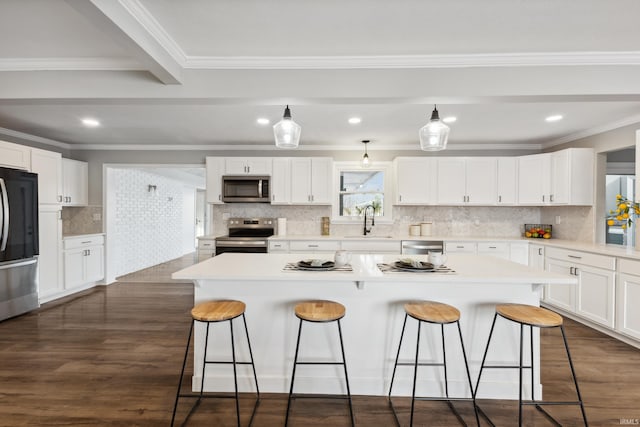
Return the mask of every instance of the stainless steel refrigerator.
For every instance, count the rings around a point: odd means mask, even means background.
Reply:
[[[37,174],[15,169],[4,168],[0,167],[0,321],[29,311],[39,307],[37,283],[37,256],[39,252],[38,241],[38,189]]]

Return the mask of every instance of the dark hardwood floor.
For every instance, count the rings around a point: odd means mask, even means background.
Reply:
[[[116,283],[106,287],[99,287],[62,300],[47,304],[37,311],[0,323],[0,426],[169,426],[175,390],[189,326],[193,294],[192,285],[169,283]],[[640,419],[640,351],[567,319],[567,331],[591,426],[614,426]],[[559,335],[555,332],[542,332],[543,382],[547,398],[573,399],[573,390]],[[349,426],[348,411],[344,401],[327,399],[313,400],[304,399],[295,401],[290,426]],[[354,407],[357,426],[392,426],[395,422],[384,397],[354,396]],[[188,426],[235,426],[235,412],[231,399],[211,399],[204,401],[189,421]],[[268,394],[263,396],[253,426],[283,426],[287,395]],[[458,426],[445,404],[419,402],[415,426]],[[498,426],[516,426],[517,409],[512,401],[483,402],[482,406]],[[566,426],[580,425],[578,408],[550,408]],[[532,408],[526,410],[526,426],[547,426],[551,424]],[[253,400],[248,395],[242,399],[243,425],[247,423]],[[397,399],[402,421],[408,424],[408,399]],[[473,421],[471,405],[460,403],[458,407],[469,423]],[[183,418],[188,408],[186,402],[178,413]]]

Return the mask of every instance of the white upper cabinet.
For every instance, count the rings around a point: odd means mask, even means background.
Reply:
[[[519,204],[526,205],[591,205],[593,200],[594,158],[593,150],[588,148],[571,148],[555,152],[520,157],[518,164],[518,194]]]
[[[540,205],[549,203],[551,155],[548,153],[525,156],[518,157],[518,202],[522,205]]]
[[[222,204],[222,177],[225,165],[225,159],[222,157],[206,157],[206,199],[207,203],[218,204]]]
[[[31,148],[17,144],[0,141],[0,166],[19,169],[30,170],[30,162],[31,156],[30,154]]]
[[[594,157],[593,149],[587,148],[571,148],[569,149],[551,153],[551,186],[552,190],[549,198],[551,204],[580,205],[593,205]]]
[[[504,157],[497,159],[497,203],[500,205],[514,205],[518,202],[517,195],[518,188],[517,157]]]
[[[273,171],[271,177],[271,204],[290,204],[291,200],[291,169],[290,165],[291,159],[287,158],[273,158]]]
[[[39,204],[56,205],[60,205],[63,199],[62,170],[62,158],[60,153],[36,149],[31,149],[31,171],[38,174],[38,196]]]
[[[494,205],[497,201],[497,160],[492,157],[476,157],[472,158],[437,158],[437,203],[448,205]]]
[[[428,157],[399,157],[394,160],[394,165],[396,181],[395,184],[395,204],[400,205],[426,205],[435,203],[436,179],[436,159]]]
[[[256,158],[229,157],[225,159],[225,174],[236,175],[271,175],[272,171],[272,158],[268,157]]]
[[[64,158],[62,160],[63,184],[63,205],[68,206],[88,206],[88,163]]]
[[[290,187],[292,204],[331,204],[332,184],[332,158],[292,158],[290,163],[291,171],[291,185]]]

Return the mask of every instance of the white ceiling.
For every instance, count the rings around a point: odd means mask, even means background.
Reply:
[[[184,149],[273,149],[272,127],[255,124],[258,117],[279,121],[285,104],[290,103],[294,120],[302,126],[301,149],[362,149],[361,139],[373,140],[368,149],[416,150],[418,129],[426,123],[436,102],[441,116],[456,116],[459,120],[451,125],[450,148],[537,149],[640,121],[640,3],[636,0],[535,0],[448,0],[321,0],[0,0],[0,135],[25,136],[71,149],[179,148]],[[87,115],[99,119],[103,126],[90,130],[79,123]],[[546,123],[543,118],[553,114],[565,115],[561,122]],[[362,124],[348,125],[348,117],[362,117]]]

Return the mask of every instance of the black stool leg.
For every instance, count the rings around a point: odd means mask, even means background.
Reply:
[[[343,365],[344,369],[347,392],[349,404],[349,408],[351,420],[352,427],[355,425],[355,420],[352,405],[352,401],[347,371],[346,360],[343,343],[340,320],[338,318],[337,322],[340,341],[340,345],[341,349]]]
[[[497,317],[497,312],[494,316],[494,317],[487,342],[487,343],[483,357],[480,370],[477,381],[474,393],[474,401],[475,401],[477,394],[478,389],[485,363],[487,354],[488,354],[488,350],[491,340],[495,325]]]
[[[200,401],[203,395],[204,385],[205,373],[207,353],[209,333],[209,329],[210,323],[206,321],[206,327],[205,344],[203,352],[202,364],[203,362],[202,371],[201,384],[199,397],[197,402],[201,402]]]
[[[244,313],[242,315],[247,341],[250,356],[251,364],[253,369],[254,379],[256,387],[257,397],[259,401],[260,396],[260,392],[259,390],[256,371],[250,342],[246,320]]]
[[[445,385],[445,394],[447,398],[449,398],[448,385],[448,377],[447,373],[446,354],[445,345],[444,328],[444,324],[441,324],[441,338],[442,342],[443,360],[444,377]]]
[[[524,325],[520,323],[520,343],[519,366],[519,412],[518,423],[519,427],[523,426],[522,425],[522,418],[523,406],[522,402],[523,398],[522,394],[523,366],[523,333]]]
[[[237,426],[240,427],[240,418],[239,397],[238,393],[237,372],[234,337],[233,328],[233,319],[229,319],[230,331],[231,340],[232,358],[232,363],[234,375],[234,390],[236,407],[237,419]]]
[[[567,341],[565,333],[564,326],[561,324],[560,326],[564,344],[568,359],[576,391],[584,423],[585,427],[589,425],[588,424],[584,407],[575,372]]]
[[[478,413],[477,406],[475,402],[475,396],[471,378],[469,368],[466,352],[463,339],[460,325],[459,321],[456,321],[457,328],[459,333],[461,347],[463,355],[463,359],[465,364],[466,371],[474,408],[475,418],[476,418],[477,426],[480,427],[479,415]]]
[[[420,341],[421,321],[418,321],[417,338],[416,350],[414,372],[412,394],[411,410],[410,415],[410,427],[414,426],[413,425],[414,411],[415,401],[416,385],[419,355]]]
[[[404,335],[406,325],[408,316],[408,314],[405,314],[405,316],[398,348],[391,380],[390,385],[388,396],[389,400],[391,398],[392,388],[398,363],[400,353]]]
[[[181,372],[176,394],[171,423],[171,427],[174,425],[178,402],[184,374],[184,372],[189,351],[190,343],[194,325],[194,321],[191,321],[191,324],[187,341]]]
[[[289,412],[290,410],[292,395],[293,391],[296,368],[298,358],[298,354],[301,334],[302,323],[302,319],[300,319],[298,333],[295,353],[291,381],[289,394],[288,399],[286,415],[285,422],[285,427],[288,425]]]

